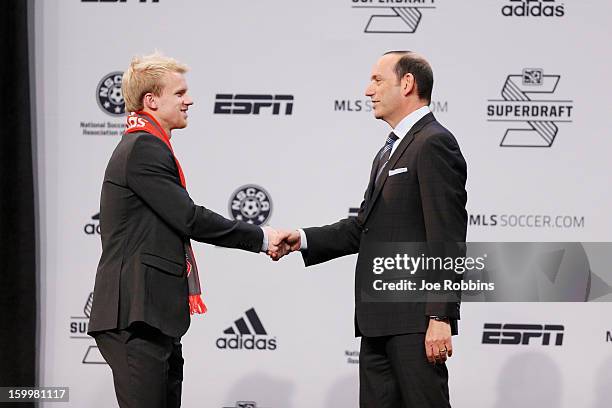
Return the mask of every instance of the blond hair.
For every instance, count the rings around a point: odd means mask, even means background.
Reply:
[[[125,102],[125,108],[127,112],[135,112],[143,109],[143,98],[145,94],[152,93],[157,96],[160,96],[164,85],[162,81],[163,76],[169,72],[176,72],[182,74],[188,71],[188,67],[174,59],[163,55],[157,51],[150,55],[133,58],[128,68],[124,73],[122,79],[122,91]]]

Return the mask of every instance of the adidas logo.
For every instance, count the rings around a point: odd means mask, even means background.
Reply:
[[[220,337],[216,340],[216,345],[218,349],[245,350],[275,350],[277,347],[276,338],[270,338],[254,308],[245,311],[246,319],[242,317],[234,321],[233,325],[224,330],[224,336]]]
[[[97,213],[91,217],[92,222],[85,224],[84,229],[84,233],[87,235],[98,235],[100,234],[100,230],[99,217],[100,213]]]

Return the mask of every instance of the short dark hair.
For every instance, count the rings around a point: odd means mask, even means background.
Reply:
[[[418,95],[420,99],[425,100],[430,104],[433,85],[433,73],[430,64],[423,58],[411,51],[388,51],[384,55],[392,54],[397,55],[401,55],[394,68],[398,81],[402,79],[405,74],[410,73],[414,76],[417,87]]]

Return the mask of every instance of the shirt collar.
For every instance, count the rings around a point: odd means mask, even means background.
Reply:
[[[430,112],[429,106],[424,106],[420,108],[409,114],[401,120],[397,126],[393,129],[393,133],[398,137],[399,142],[410,130],[418,121]]]

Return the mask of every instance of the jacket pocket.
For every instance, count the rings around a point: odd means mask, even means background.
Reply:
[[[155,255],[146,253],[141,253],[141,263],[172,275],[179,276],[184,276],[185,271],[185,267],[182,265],[177,263]]]

